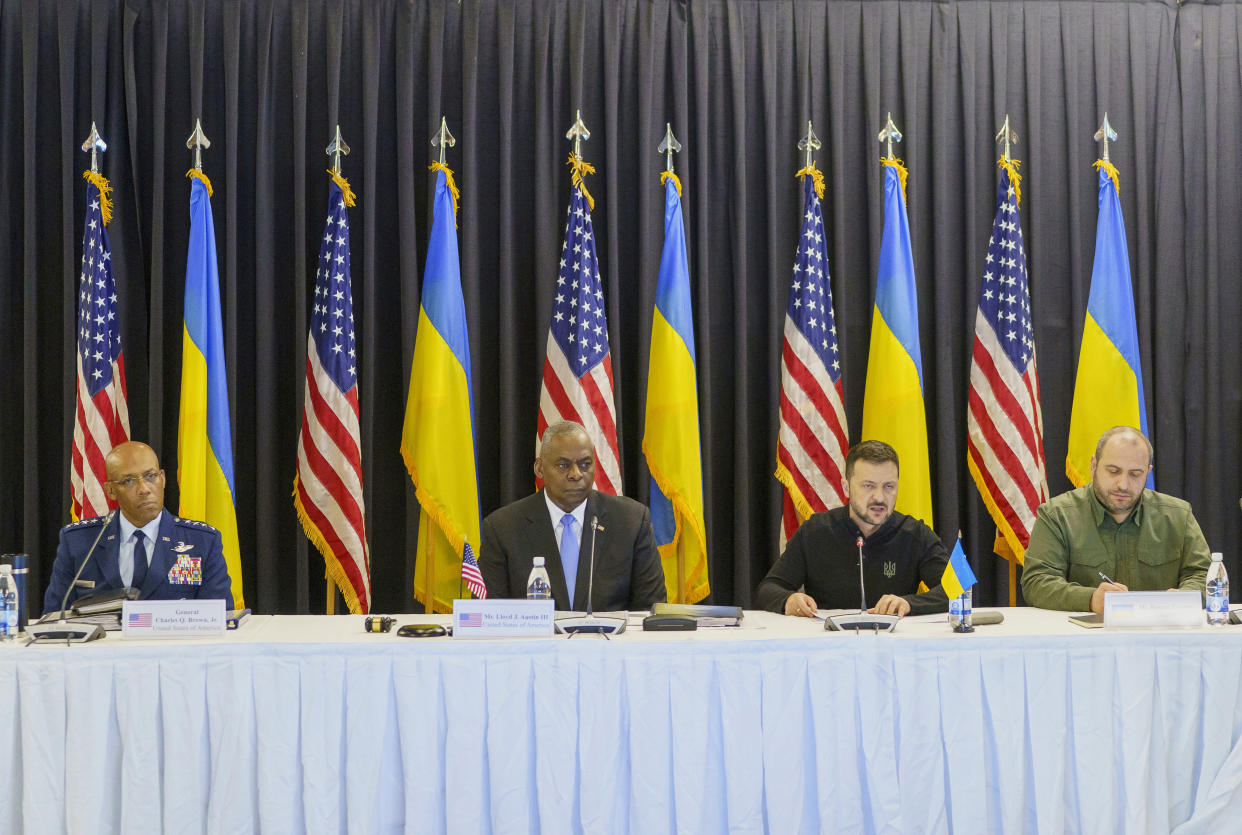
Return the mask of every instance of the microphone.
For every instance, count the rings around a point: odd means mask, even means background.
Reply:
[[[68,643],[82,643],[104,637],[104,629],[96,624],[76,624],[67,622],[66,609],[69,597],[76,585],[84,569],[97,547],[104,533],[110,526],[117,512],[115,508],[110,511],[62,597],[59,620],[50,624],[29,624],[27,631],[32,635],[34,640],[64,640]]]
[[[556,631],[571,636],[585,632],[600,634],[609,639],[611,635],[619,634],[625,630],[627,619],[623,617],[595,617],[593,611],[593,581],[595,548],[598,532],[605,529],[598,522],[598,515],[593,515],[590,521],[591,537],[591,546],[589,554],[589,570],[588,595],[585,616],[558,619],[555,624]]]
[[[861,599],[860,602],[860,610],[859,614],[865,614],[866,610],[865,583],[863,569],[863,551],[864,539],[860,534],[856,539],[856,545],[858,552],[858,561]]]
[[[859,631],[892,632],[900,618],[895,615],[872,614],[867,612],[863,560],[864,537],[860,534],[856,538],[855,544],[858,550],[860,609],[858,614],[834,615],[824,619],[824,629],[830,631],[853,630],[857,635]]]
[[[586,615],[589,619],[593,614],[593,582],[595,546],[599,528],[597,515],[593,515],[591,521],[591,529],[592,533],[590,554],[589,559],[589,571],[588,594],[586,611]]]

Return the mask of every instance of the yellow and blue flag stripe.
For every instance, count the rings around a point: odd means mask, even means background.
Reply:
[[[679,180],[670,172],[665,172],[665,241],[660,265],[652,329],[643,450],[651,477],[650,509],[656,544],[662,560],[668,601],[694,604],[705,598],[710,591],[706,544],[693,319]]]
[[[430,611],[448,611],[461,590],[463,558],[469,552],[472,562],[480,547],[480,515],[475,457],[470,353],[455,221],[457,191],[450,170],[435,162],[436,180],[432,228],[423,282],[421,304],[400,450],[414,484],[421,509],[415,575],[415,596]]]
[[[179,515],[208,523],[220,531],[235,608],[244,606],[236,507],[227,372],[225,364],[217,255],[210,199],[211,183],[200,171],[191,171],[190,228],[185,289],[178,450]]]
[[[942,576],[941,585],[950,601],[960,596],[968,589],[977,583],[977,579],[964,553],[959,536]]]
[[[932,501],[915,275],[904,191],[904,168],[897,159],[884,158],[885,211],[863,407],[862,439],[887,441],[898,452],[900,467],[900,486],[896,510],[932,524]]]
[[[1091,479],[1090,465],[1099,437],[1112,426],[1129,425],[1148,435],[1142,371],[1127,242],[1119,195],[1117,169],[1101,159],[1095,164],[1099,170],[1097,235],[1091,283],[1072,404],[1066,465],[1066,473],[1074,485],[1080,486]],[[1154,488],[1154,479],[1149,471],[1147,485]]]

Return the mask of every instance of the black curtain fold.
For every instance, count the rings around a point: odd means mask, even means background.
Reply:
[[[327,208],[327,147],[337,123],[353,152],[341,163],[359,198],[350,215],[366,502],[376,611],[410,611],[419,508],[398,451],[432,205],[431,139],[444,115],[458,143],[446,153],[462,191],[458,230],[470,333],[480,499],[484,513],[529,492],[540,374],[570,181],[566,132],[579,108],[592,136],[584,144],[611,337],[625,492],[644,501],[650,488],[641,452],[651,321],[663,234],[660,141],[668,122],[685,149],[673,161],[682,183],[694,316],[712,599],[745,605],[775,556],[780,494],[774,471],[781,332],[800,217],[799,140],[813,121],[827,187],[824,209],[851,442],[859,439],[883,206],[878,133],[889,112],[905,136],[894,152],[906,161],[937,531],[948,541],[960,528],[980,580],[978,604],[1005,602],[1007,566],[989,553],[994,530],[965,466],[965,407],[975,308],[996,187],[997,131],[1007,114],[1020,137],[1023,224],[1041,380],[1049,484],[1060,493],[1076,362],[1090,280],[1096,217],[1095,133],[1106,111],[1119,136],[1109,152],[1120,173],[1151,433],[1157,452],[1157,487],[1192,500],[1209,541],[1237,575],[1240,404],[1238,236],[1242,74],[1238,5],[1148,0],[961,2],[830,0],[298,0],[33,0],[0,4],[0,261],[7,317],[0,317],[2,454],[17,465],[0,484],[0,548],[30,553],[32,589],[44,586],[66,514],[74,384],[74,325],[87,157],[79,148],[94,119],[110,146],[100,165],[114,186],[113,245],[134,437],[151,441],[169,473],[168,505],[176,508],[176,446],[191,153],[184,144],[198,116],[212,144],[202,161],[213,182],[246,598],[261,612],[323,611],[323,562],[303,538],[291,505],[314,266]]]

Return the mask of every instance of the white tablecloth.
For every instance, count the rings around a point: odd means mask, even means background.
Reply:
[[[1005,610],[1007,622],[966,635],[950,634],[943,616],[905,619],[894,636],[824,633],[817,622],[748,612],[744,628],[624,636],[474,641],[363,634],[359,617],[254,617],[221,639],[163,642],[110,638],[87,646],[0,648],[0,831],[7,832],[509,832],[1097,832],[1230,831],[1242,817],[1242,628],[1120,634],[1071,626],[1063,613]]]

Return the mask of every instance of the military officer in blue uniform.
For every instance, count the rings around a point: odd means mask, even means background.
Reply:
[[[68,597],[69,604],[82,595],[130,586],[140,589],[140,599],[225,599],[226,609],[233,609],[231,586],[219,532],[208,524],[175,517],[164,508],[165,474],[154,451],[144,443],[128,441],[117,446],[107,455],[105,493],[118,504],[119,512],[70,524],[62,529],[51,578],[44,600],[44,613],[60,609],[64,595],[101,528],[106,525],[96,549]]]

